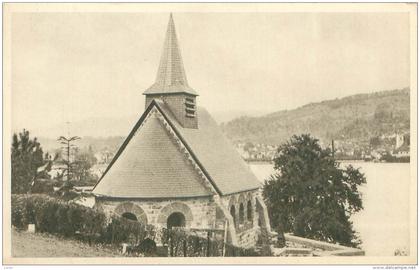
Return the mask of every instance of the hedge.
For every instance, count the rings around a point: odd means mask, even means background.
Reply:
[[[75,203],[71,203],[47,196],[48,195],[12,195],[12,225],[19,229],[26,229],[28,224],[35,224],[38,231],[75,238],[92,243],[97,243],[117,245],[128,242],[136,245],[148,236],[155,234],[153,226],[145,226],[138,222],[129,220],[119,216],[113,216],[107,220],[106,214],[98,210],[83,206]]]

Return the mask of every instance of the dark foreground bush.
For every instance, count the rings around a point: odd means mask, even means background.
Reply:
[[[44,195],[12,195],[12,225],[19,229],[26,229],[28,224],[35,224],[37,231],[60,235],[66,237],[70,237],[91,243],[97,243],[119,245],[133,240],[133,244],[137,244],[149,235],[153,234],[154,227],[150,226],[145,226],[138,222],[129,220],[118,216],[114,216],[108,219],[104,213],[98,210],[73,203],[71,203]]]

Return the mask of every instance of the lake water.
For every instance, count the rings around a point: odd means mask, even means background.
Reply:
[[[409,230],[409,203],[410,165],[407,163],[383,163],[353,162],[351,163],[343,162],[342,165],[352,164],[354,167],[359,168],[365,174],[367,182],[360,189],[362,196],[364,209],[354,215],[351,219],[354,225],[354,229],[359,233],[360,237],[363,242],[362,247],[365,251],[367,256],[393,256],[396,249],[403,250],[409,252],[410,237]],[[262,163],[258,164],[250,164],[251,169],[262,182],[274,172],[272,164]]]

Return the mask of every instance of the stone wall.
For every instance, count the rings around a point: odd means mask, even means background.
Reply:
[[[250,191],[248,192],[243,192],[225,196],[221,197],[221,200],[224,206],[230,213],[232,206],[235,208],[235,214],[234,218],[235,222],[235,227],[237,230],[242,228],[239,227],[244,227],[248,228],[253,227],[258,225],[258,214],[256,211],[256,202],[255,198],[259,191]],[[241,203],[243,206],[244,222],[242,223],[240,222],[241,218],[240,215]],[[250,210],[251,217],[249,220],[248,215]],[[249,204],[251,207],[249,210]]]
[[[221,201],[224,207],[231,213],[232,206],[235,208],[235,214],[234,219],[235,223],[235,227],[238,245],[247,248],[255,247],[258,238],[259,226],[259,217],[260,215],[257,210],[256,203],[256,198],[259,194],[258,189],[253,191],[243,192],[225,196],[221,197]],[[243,217],[240,216],[243,214]]]
[[[258,227],[253,227],[253,228],[243,231],[238,232],[238,238],[237,236],[238,244],[238,245],[244,248],[255,248],[258,238],[258,236],[259,232]]]
[[[212,198],[208,198],[172,199],[156,199],[142,200],[138,199],[134,200],[114,199],[106,199],[97,197],[95,205],[109,215],[113,213],[121,215],[125,212],[130,212],[136,215],[138,220],[144,223],[151,224],[158,227],[166,227],[168,216],[175,212],[180,212],[185,215],[186,223],[186,227],[199,228],[212,228],[214,225],[216,217],[216,206]]]
[[[166,227],[168,217],[173,213],[180,212],[185,216],[186,222],[186,227],[193,228],[224,228],[225,222],[225,215],[217,205],[212,197],[198,198],[172,199],[108,199],[97,197],[95,207],[100,208],[109,215],[113,213],[120,215],[126,212],[134,213],[139,221],[159,227]],[[261,219],[266,219],[266,216],[258,206],[257,199],[260,195],[258,190],[254,190],[220,197],[220,202],[229,214],[232,206],[236,209],[234,218],[235,222],[234,231],[236,238],[237,245],[247,248],[255,247],[257,242],[260,230]]]

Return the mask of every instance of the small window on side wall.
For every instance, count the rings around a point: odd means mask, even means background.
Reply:
[[[250,200],[247,203],[247,220],[251,222],[252,222],[253,218],[252,204]]]
[[[234,205],[233,204],[230,208],[230,213],[233,219],[234,224],[235,228],[237,224],[236,217],[236,210]]]
[[[242,203],[240,203],[239,212],[239,222],[240,224],[244,224],[245,216],[244,204]]]

